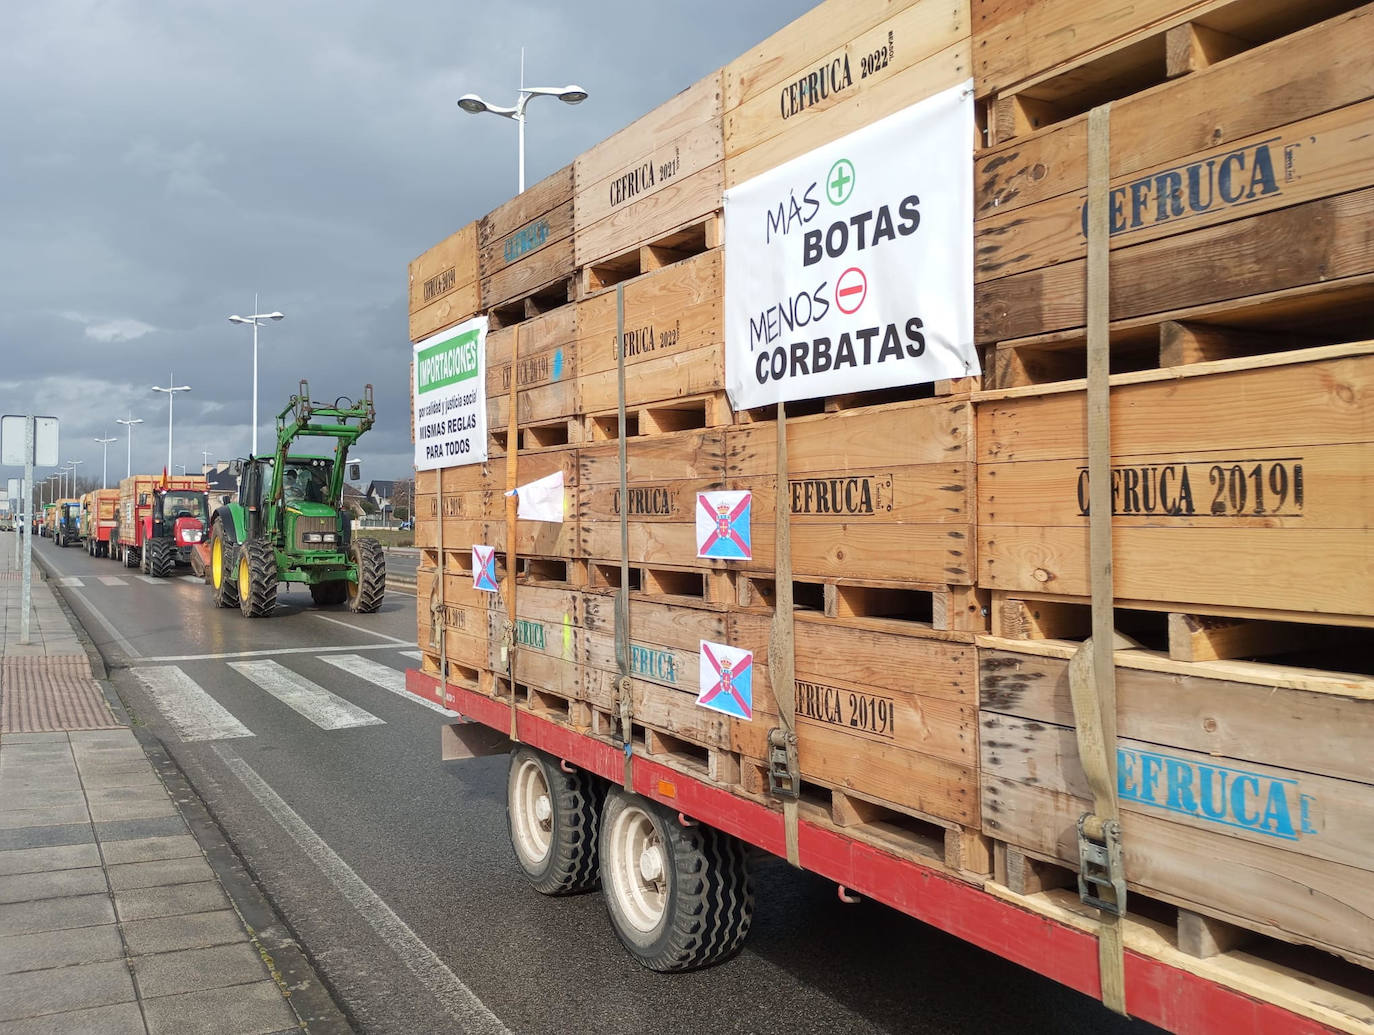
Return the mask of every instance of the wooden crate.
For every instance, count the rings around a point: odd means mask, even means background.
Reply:
[[[499,207],[479,222],[478,236],[482,307],[490,309],[534,293],[571,276],[574,270],[573,225],[573,167],[569,164]]]
[[[970,78],[972,64],[968,4],[925,0],[827,0],[724,68],[726,187],[730,187]]]
[[[632,564],[698,567],[723,567],[721,563],[697,558],[695,531],[698,492],[723,489],[725,484],[725,433],[723,429],[691,431],[627,440],[627,501],[621,501],[618,442],[584,446],[579,452],[580,467],[578,513],[582,557],[617,561],[621,557],[620,516],[622,505],[626,507],[629,542],[629,559]]]
[[[625,399],[629,406],[724,390],[723,249],[711,249],[623,283],[624,341],[617,344],[617,289],[602,290],[577,304],[578,380],[581,412],[590,413],[616,408],[619,395],[618,351],[622,346],[625,353]],[[675,254],[660,257],[673,260]]]
[[[509,395],[513,368],[516,379],[516,414],[518,426],[553,424],[578,415],[577,380],[577,306],[566,305],[517,325],[490,331],[487,338],[488,433],[503,447],[508,433]]]
[[[577,266],[589,266],[636,250],[721,209],[723,185],[720,73],[716,71],[577,158],[575,165],[575,254]]]
[[[1374,679],[1239,662],[1179,663],[1147,650],[1120,653],[1116,674],[1119,723],[1118,760],[1126,875],[1134,889],[1254,930],[1333,951],[1366,966],[1374,965],[1374,881],[1366,848],[1374,830],[1374,766],[1362,736],[1374,721]],[[1077,865],[1075,822],[1091,800],[1079,763],[1066,670],[1075,645],[986,640],[980,654],[984,832],[1030,853]]]
[[[1363,344],[1113,376],[1111,440],[1114,472],[1114,592],[1127,606],[1179,611],[1219,609],[1219,613],[1266,609],[1337,623],[1369,624],[1374,612],[1374,554],[1367,524],[1374,498],[1373,344]],[[978,583],[986,589],[1087,596],[1086,438],[1082,382],[1068,382],[1058,391],[1032,388],[985,394],[978,402]]]
[[[839,579],[971,585],[975,575],[973,504],[972,408],[967,400],[926,399],[805,417],[788,421],[789,498],[792,515],[792,567],[796,578]],[[770,573],[774,568],[776,425],[770,422],[731,427],[726,434],[729,488],[754,491],[752,514],[753,561],[731,563],[747,571]]]
[[[570,700],[585,700],[583,672],[584,638],[582,593],[579,589],[564,585],[543,585],[521,582],[516,589],[516,618],[513,634],[515,650],[515,678],[520,684],[549,692]],[[505,626],[508,619],[506,597],[503,593],[493,595],[492,607],[487,613],[488,629],[486,666],[492,670],[504,673],[503,651]]]
[[[470,318],[481,309],[477,235],[476,222],[467,225],[411,262],[409,268],[409,324],[411,341],[417,342],[438,331]]]
[[[798,754],[803,779],[926,819],[978,828],[977,655],[969,635],[930,632],[901,622],[859,619],[843,621],[804,611],[797,613],[794,625]],[[761,764],[766,760],[768,731],[778,724],[776,703],[768,676],[769,614],[736,612],[731,617],[731,644],[754,650],[754,720],[731,720],[735,751]]]
[[[469,550],[473,544],[482,542],[483,524],[486,514],[486,495],[492,476],[492,464],[478,464],[416,472],[415,507],[415,545],[422,549],[437,549],[439,545],[438,490],[442,483],[443,507],[443,547],[445,552]]]
[[[470,571],[444,574],[443,626],[443,653],[450,663],[470,672],[488,667],[490,651],[488,643],[490,596],[474,589]],[[422,567],[417,570],[417,644],[427,652],[434,652],[432,605],[437,602],[434,583],[437,576],[437,567]]]
[[[523,450],[518,454],[516,486],[529,483],[561,471],[564,478],[564,522],[550,522],[521,519],[516,521],[516,552],[518,557],[530,556],[567,559],[580,558],[578,524],[578,449],[575,445]],[[483,498],[484,518],[481,542],[504,553],[507,545],[506,521],[507,503],[505,458],[492,460]]]

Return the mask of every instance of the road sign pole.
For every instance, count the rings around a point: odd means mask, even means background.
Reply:
[[[27,646],[30,642],[30,620],[32,564],[32,547],[31,522],[26,520],[24,526],[25,547],[23,557],[22,587],[21,594],[21,630],[20,643]],[[24,497],[30,501],[28,505],[32,511],[31,497],[35,448],[35,419],[30,415],[26,418],[25,447]]]

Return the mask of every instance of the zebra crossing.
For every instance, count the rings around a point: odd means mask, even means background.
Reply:
[[[130,670],[158,707],[164,718],[183,742],[216,741],[257,736],[179,664],[141,664]],[[228,668],[263,693],[269,695],[323,731],[335,731],[386,724],[384,720],[272,657],[248,656],[259,652],[246,652],[236,660],[224,660]],[[355,650],[347,653],[316,653],[310,660],[322,662],[353,678],[451,718],[457,714],[405,690],[405,671],[365,656]],[[392,649],[398,658],[419,660],[419,651]],[[304,657],[292,651],[283,651],[278,656]],[[209,659],[186,657],[186,661],[200,661]]]
[[[147,575],[112,576],[108,575],[94,576],[61,576],[52,580],[53,584],[60,587],[77,588],[84,588],[89,584],[96,584],[113,588],[127,587],[133,580],[155,586],[166,586],[182,579],[193,579],[200,581],[198,577],[188,573],[183,573],[164,578],[158,578]]]

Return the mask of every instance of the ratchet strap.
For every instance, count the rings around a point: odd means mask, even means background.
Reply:
[[[769,731],[769,792],[782,800],[787,862],[799,867],[798,834],[798,803],[801,783],[795,722],[795,662],[794,614],[790,526],[790,505],[785,405],[779,401],[776,414],[775,567],[775,607],[769,646],[769,676],[778,710],[779,726]]]
[[[1092,809],[1078,820],[1080,897],[1098,909],[1099,971],[1102,1003],[1117,1013],[1126,1015],[1123,931],[1126,895],[1116,779],[1117,721],[1114,650],[1134,644],[1119,637],[1114,628],[1110,414],[1109,263],[1110,103],[1090,110],[1088,123],[1086,309],[1087,351],[1086,413],[1089,487],[1089,568],[1091,587],[1091,635],[1070,661],[1069,678],[1079,758],[1092,794]]]
[[[516,623],[517,541],[518,498],[515,493],[518,483],[517,369],[519,333],[518,326],[512,333],[508,403],[506,471],[507,491],[505,495],[506,513],[506,616],[503,628],[502,653],[509,682],[510,702],[510,739],[518,744],[515,627]]]
[[[628,509],[625,366],[624,347],[624,293],[622,284],[616,284],[616,345],[618,388],[618,449],[619,483],[620,584],[616,599],[615,624],[615,649],[619,675],[616,686],[616,698],[624,756],[623,785],[626,791],[633,792],[632,683],[630,639],[630,611]]]

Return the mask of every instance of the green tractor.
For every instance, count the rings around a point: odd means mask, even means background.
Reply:
[[[383,601],[386,579],[385,554],[376,539],[351,537],[351,521],[341,506],[345,472],[357,479],[359,465],[347,463],[348,448],[375,423],[372,384],[359,403],[342,396],[331,404],[313,403],[305,380],[277,419],[277,444],[273,456],[253,456],[237,462],[238,502],[222,505],[213,516],[205,566],[216,607],[238,607],[249,618],[269,616],[275,609],[279,582],[307,584],[316,606],[345,604],[353,613],[375,613]],[[310,455],[292,450],[299,439],[334,439],[332,455]]]

